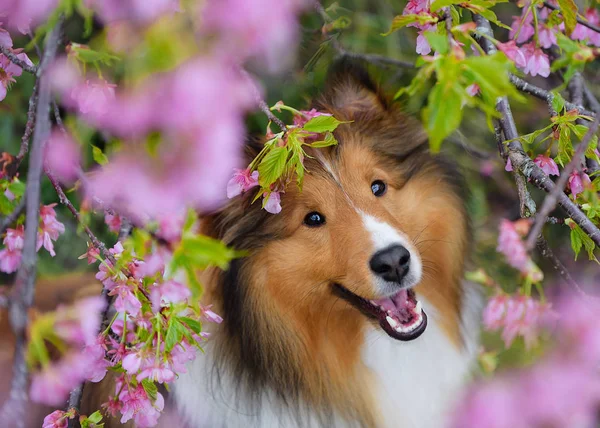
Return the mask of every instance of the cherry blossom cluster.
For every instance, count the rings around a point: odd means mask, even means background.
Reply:
[[[554,306],[553,316],[545,317],[545,321],[535,323],[538,327],[543,326],[553,339],[554,347],[542,360],[529,368],[498,375],[490,380],[476,383],[456,410],[453,428],[492,427],[500,428],[549,426],[556,427],[578,426],[589,427],[595,426],[598,406],[600,402],[600,378],[597,371],[597,365],[600,360],[600,335],[597,327],[600,310],[597,300],[583,298],[579,296],[568,295],[560,298]],[[487,314],[488,320],[495,323],[499,321],[499,314],[512,302],[528,318],[540,320],[540,307],[519,296],[518,301],[505,296],[496,296],[498,310]],[[531,328],[526,328],[526,333],[532,333]]]
[[[281,212],[281,195],[285,190],[285,185],[290,182],[294,175],[298,185],[301,186],[304,170],[304,161],[306,154],[303,147],[320,148],[338,144],[332,133],[341,122],[336,119],[329,113],[319,112],[314,108],[308,111],[294,109],[280,101],[270,109],[275,111],[287,110],[293,113],[293,125],[286,126],[285,130],[277,134],[272,134],[269,123],[267,130],[266,141],[263,148],[246,169],[235,169],[234,173],[227,185],[227,197],[231,199],[250,190],[255,187],[261,186],[254,201],[262,196],[263,200],[262,206],[268,213],[277,214]],[[263,161],[269,158],[269,162]]]
[[[11,273],[16,271],[20,265],[22,252],[24,243],[24,227],[21,223],[14,228],[7,228],[3,241],[5,248],[0,250],[0,271],[7,273]],[[53,242],[57,240],[60,235],[64,233],[65,229],[64,224],[57,220],[54,208],[56,204],[40,206],[40,222],[37,237],[37,248],[38,252],[43,246],[49,252],[52,257],[56,255]]]
[[[0,102],[6,97],[9,86],[15,81],[15,77],[20,77],[23,71],[21,67],[15,64],[7,57],[4,54],[0,53]],[[33,64],[22,48],[13,49],[13,41],[8,31],[0,27],[0,46],[7,49],[19,59],[28,65],[33,67]]]

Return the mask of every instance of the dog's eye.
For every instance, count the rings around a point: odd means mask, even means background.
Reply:
[[[386,190],[386,185],[383,181],[379,180],[375,180],[371,185],[371,189],[373,194],[378,197],[379,197],[385,194]]]
[[[325,224],[325,216],[320,213],[316,212],[310,212],[305,216],[304,220],[304,224],[310,227],[317,227],[322,225]]]

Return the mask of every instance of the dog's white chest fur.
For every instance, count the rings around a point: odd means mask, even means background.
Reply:
[[[378,382],[373,389],[376,395],[382,428],[444,428],[449,413],[473,364],[477,346],[478,324],[480,304],[478,294],[468,287],[463,297],[462,331],[466,346],[460,351],[443,333],[435,310],[428,302],[421,299],[429,320],[427,329],[423,335],[411,342],[398,342],[376,327],[367,332],[362,355],[363,363],[371,369]],[[288,413],[278,400],[267,391],[262,394],[262,405],[258,414],[225,373],[215,385],[212,371],[211,348],[209,344],[204,355],[199,355],[196,361],[189,365],[189,373],[181,376],[175,384],[174,391],[175,401],[191,428],[218,427],[236,428],[265,427],[319,427],[318,418],[309,412],[303,414],[303,420],[298,422],[295,414]],[[336,418],[330,424],[336,427],[347,427],[348,423]]]
[[[428,302],[421,299],[425,311],[428,315],[428,327],[424,334],[415,340],[408,342],[398,342],[376,327],[367,333],[363,355],[363,361],[373,372],[377,380],[375,388],[376,400],[380,407],[380,422],[387,428],[443,428],[454,404],[453,399],[458,398],[461,387],[467,378],[473,362],[474,352],[474,344],[469,344],[465,349],[459,350],[442,331],[437,314]]]

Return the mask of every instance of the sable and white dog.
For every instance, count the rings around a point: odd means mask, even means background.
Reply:
[[[203,232],[250,254],[233,262],[229,270],[205,272],[206,300],[225,320],[215,328],[205,350],[189,368],[189,373],[176,380],[171,396],[182,418],[192,427],[385,427],[416,428],[441,427],[472,367],[477,346],[480,300],[476,287],[463,281],[463,269],[471,241],[460,176],[450,163],[429,153],[426,138],[419,126],[382,98],[362,67],[345,58],[334,65],[323,94],[314,107],[349,123],[340,125],[335,133],[340,145],[310,153],[303,191],[290,184],[282,199],[283,213],[272,216],[251,202],[253,195],[241,196],[203,222]],[[259,143],[248,144],[249,160],[261,148]]]

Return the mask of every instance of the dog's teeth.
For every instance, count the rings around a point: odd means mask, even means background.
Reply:
[[[397,329],[400,324],[393,318],[389,316],[387,316],[386,319],[388,323],[393,329]]]
[[[415,311],[417,314],[421,314],[422,310],[422,303],[419,301],[417,301],[415,309]]]

